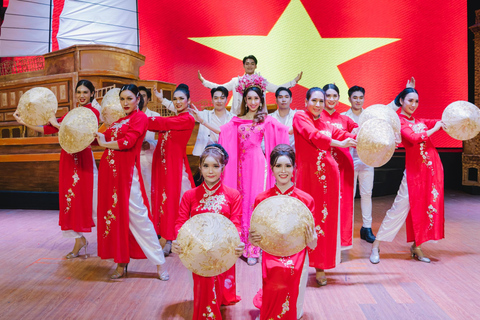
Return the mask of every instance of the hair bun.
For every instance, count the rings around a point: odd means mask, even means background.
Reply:
[[[182,83],[177,86],[177,91],[178,89],[182,90],[186,90],[189,91],[189,89],[188,85]]]

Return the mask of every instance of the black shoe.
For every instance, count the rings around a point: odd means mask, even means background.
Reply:
[[[372,233],[372,229],[370,228],[366,228],[362,227],[360,230],[360,237],[361,239],[366,241],[370,243],[373,243],[375,240],[376,239],[374,234]]]

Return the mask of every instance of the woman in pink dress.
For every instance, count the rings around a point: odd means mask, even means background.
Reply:
[[[276,319],[293,320],[300,319],[303,314],[303,303],[308,275],[308,258],[307,247],[299,252],[290,256],[275,256],[262,251],[262,290],[257,293],[253,303],[260,308],[260,319]],[[275,147],[270,156],[270,165],[276,180],[274,187],[259,194],[255,200],[255,207],[264,200],[270,197],[280,195],[290,196],[301,200],[313,214],[315,209],[314,200],[310,195],[296,187],[292,180],[295,164],[295,152],[290,145],[280,144]],[[317,235],[313,227],[307,226],[305,230],[305,241],[309,249],[313,250],[317,245]],[[262,235],[255,232],[250,232],[249,237],[251,243],[259,243],[262,239]]]
[[[344,148],[357,145],[353,135],[345,131],[341,130],[322,120],[321,115],[325,105],[325,94],[322,89],[315,87],[308,90],[305,103],[307,112],[297,112],[293,121],[298,168],[297,173],[297,187],[311,195],[315,201],[315,211],[314,215],[318,237],[318,247],[310,253],[310,266],[316,268],[316,280],[319,285],[326,285],[327,281],[324,270],[334,268],[340,260],[340,253],[339,216],[340,176],[338,166],[331,154],[331,147],[340,147]]]
[[[97,131],[97,140],[99,145],[106,148],[104,152],[99,166],[98,229],[97,237],[98,243],[98,255],[103,259],[113,259],[117,264],[116,270],[110,277],[114,279],[125,277],[130,258],[139,259],[147,259],[157,266],[157,277],[165,282],[170,276],[163,266],[165,259],[152,222],[147,195],[145,190],[141,173],[140,160],[140,153],[148,125],[148,117],[138,109],[143,106],[143,99],[136,85],[131,84],[123,86],[120,92],[120,102],[127,115],[113,123],[103,134]]]
[[[431,135],[445,127],[444,123],[440,120],[414,118],[413,114],[418,107],[419,101],[418,91],[411,87],[403,90],[395,100],[395,104],[401,107],[400,119],[402,143],[405,148],[405,172],[399,190],[392,206],[387,212],[372,246],[370,261],[375,264],[380,262],[379,251],[380,241],[387,241],[391,243],[406,220],[407,242],[413,242],[410,249],[412,258],[428,263],[430,259],[425,257],[421,249],[422,244],[431,240],[439,240],[444,238],[444,180],[443,167],[437,151],[430,139]]]
[[[220,179],[228,160],[228,154],[220,144],[211,144],[205,148],[199,159],[199,169],[204,181],[200,186],[186,192],[182,199],[175,227],[176,235],[182,226],[190,217],[207,212],[214,212],[223,215],[232,221],[240,235],[241,229],[242,201],[240,193],[235,189],[225,186]],[[193,319],[222,319],[219,306],[234,304],[241,300],[236,294],[235,265],[227,271],[214,277],[204,277],[193,273],[194,289],[194,310]],[[182,253],[182,248],[175,240],[172,245],[172,252],[179,254]],[[243,242],[235,249],[238,256],[242,254],[245,246]]]
[[[219,143],[225,148],[231,158],[225,169],[223,181],[225,185],[239,190],[243,198],[242,209],[242,240],[246,245],[243,256],[247,258],[247,264],[252,265],[257,264],[260,251],[258,247],[251,245],[248,240],[248,235],[255,197],[260,193],[274,185],[274,178],[268,165],[271,151],[277,144],[284,143],[289,144],[288,128],[266,113],[266,105],[261,84],[252,79],[252,84],[247,86],[244,92],[239,116],[234,118],[228,123],[220,127]],[[265,154],[262,149],[262,139],[265,146]],[[257,80],[265,79],[258,76]]]
[[[87,257],[87,252],[88,242],[82,233],[91,232],[91,228],[95,226],[97,216],[96,212],[97,206],[97,169],[90,145],[84,150],[74,154],[70,154],[62,149],[60,154],[59,171],[59,223],[64,237],[75,239],[74,247],[71,252],[66,255],[67,260],[78,257],[81,249],[85,249],[85,257]],[[90,109],[99,120],[99,111],[93,107],[91,103],[94,99],[95,92],[95,88],[89,80],[81,80],[77,83],[75,91],[78,104],[77,108],[82,107]],[[55,117],[50,118],[48,125],[42,126],[34,126],[25,124],[21,119],[21,116],[15,111],[14,116],[17,121],[33,130],[45,134],[53,134],[59,132],[60,124],[66,115],[57,120]]]

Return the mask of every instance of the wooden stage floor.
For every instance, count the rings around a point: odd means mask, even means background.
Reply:
[[[128,278],[112,281],[107,278],[114,268],[113,261],[102,261],[96,254],[96,233],[88,234],[90,258],[66,260],[62,257],[72,249],[73,241],[62,238],[57,222],[58,211],[0,210],[0,319],[191,319],[193,303],[189,273],[175,254],[167,257],[167,266],[170,273],[170,281],[164,282],[154,278],[155,267],[146,260],[132,260],[129,266]],[[354,248],[342,254],[342,263],[327,274],[328,286],[320,287],[316,286],[314,269],[310,268],[304,307],[304,320],[327,319],[480,319],[480,197],[449,190],[445,195],[446,219],[446,240],[423,245],[424,253],[433,260],[428,264],[411,259],[403,227],[395,241],[381,245],[381,262],[374,266],[368,261],[371,245],[359,239],[361,215],[356,213]],[[238,304],[223,308],[223,319],[254,319],[260,312],[253,306],[252,299],[261,285],[261,265],[250,267],[240,259],[237,263],[237,290],[242,299]],[[374,232],[378,229],[385,212],[391,206],[394,196],[374,198]],[[359,200],[355,199],[355,210],[359,213]]]

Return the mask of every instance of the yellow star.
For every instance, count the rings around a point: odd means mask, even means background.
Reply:
[[[262,69],[269,82],[279,85],[293,79],[301,71],[305,71],[300,83],[304,87],[322,86],[328,83],[334,83],[338,86],[341,93],[341,102],[348,104],[348,87],[338,68],[340,64],[373,50],[399,40],[391,38],[322,38],[300,0],[292,0],[267,36],[232,36],[193,38],[189,39],[206,46],[241,60],[247,55],[254,54],[257,58]]]

